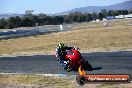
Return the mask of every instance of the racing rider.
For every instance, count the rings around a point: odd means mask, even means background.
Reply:
[[[70,61],[71,60],[67,60],[64,58],[66,54],[66,50],[74,49],[78,50],[78,48],[66,46],[65,45],[64,43],[59,43],[57,48],[56,49],[56,56],[60,62],[61,66],[65,67],[64,68],[65,71],[67,67],[67,66]]]

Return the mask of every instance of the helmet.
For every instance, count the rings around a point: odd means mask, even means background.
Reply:
[[[59,43],[58,46],[59,48],[63,48],[65,46],[64,43]]]

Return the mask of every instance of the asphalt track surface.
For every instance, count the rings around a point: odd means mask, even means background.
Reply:
[[[78,24],[66,24],[64,25],[63,26],[63,30],[60,29],[60,25],[53,25],[41,26],[37,28],[36,27],[26,28],[16,29],[12,29],[8,30],[7,28],[7,32],[2,32],[6,30],[0,30],[0,40],[5,39],[11,39],[15,38],[24,37],[32,36],[41,35],[53,33],[59,32],[70,31],[72,27],[76,26]]]
[[[0,73],[26,73],[49,74],[77,74],[77,72],[69,72],[69,73],[63,70],[63,69],[60,65],[58,61],[55,57],[54,55],[36,55],[34,56],[27,56],[9,57],[0,57]],[[119,52],[102,52],[86,53],[82,53],[82,55],[93,67],[93,71],[87,71],[87,74],[130,74],[132,77],[132,51],[123,51]]]

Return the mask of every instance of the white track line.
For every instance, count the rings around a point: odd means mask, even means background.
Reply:
[[[41,76],[42,75],[42,76],[50,76],[50,77],[53,77],[54,76],[54,77],[66,77],[66,76],[69,76],[68,74],[35,74],[35,73],[31,73],[31,74],[34,74],[34,75],[40,75]],[[28,73],[0,73],[1,75],[19,75],[19,74],[28,74]],[[71,76],[75,76],[75,75],[71,75]],[[30,73],[29,73],[30,74]]]

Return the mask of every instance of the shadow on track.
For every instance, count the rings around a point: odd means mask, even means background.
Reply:
[[[100,70],[104,68],[101,67],[96,67],[92,68],[92,70]]]

